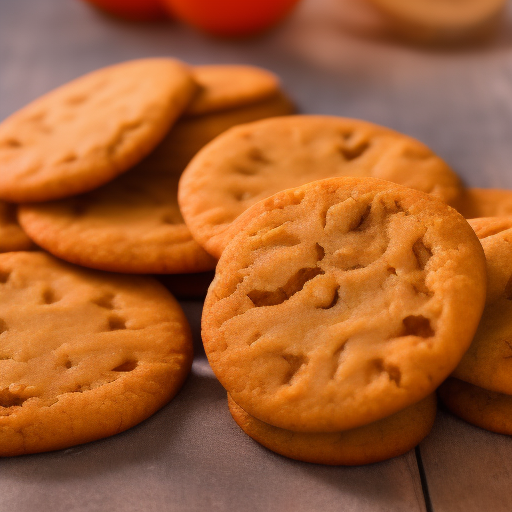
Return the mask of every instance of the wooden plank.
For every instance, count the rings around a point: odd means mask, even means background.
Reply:
[[[426,475],[432,507],[435,512],[479,512],[483,511],[502,512],[510,512],[512,508],[512,437],[489,432],[473,426],[444,411],[439,411],[437,420],[432,432],[420,445],[421,456]]]

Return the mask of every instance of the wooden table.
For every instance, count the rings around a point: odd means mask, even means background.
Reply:
[[[123,60],[149,56],[173,56],[191,63],[246,63],[265,67],[280,75],[284,85],[304,113],[330,114],[361,118],[383,124],[419,138],[450,163],[470,186],[512,188],[512,29],[506,25],[495,40],[484,46],[444,52],[409,47],[355,23],[348,0],[306,0],[283,26],[261,38],[239,42],[214,40],[174,23],[136,24],[105,17],[77,0],[0,0],[0,120],[46,91],[88,71]],[[51,511],[262,511],[366,511],[508,512],[512,510],[512,438],[479,430],[440,410],[433,432],[415,451],[383,463],[353,468],[320,466],[292,461],[267,451],[243,434],[229,417],[224,392],[206,362],[199,335],[201,302],[182,302],[195,334],[196,356],[192,374],[176,399],[141,425],[112,438],[53,453],[0,460],[0,512]]]

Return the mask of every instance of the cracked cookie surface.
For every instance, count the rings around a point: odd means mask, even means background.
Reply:
[[[97,70],[60,87],[36,100],[0,123],[0,198],[14,202],[46,201],[85,192],[106,183],[138,162],[160,142],[178,116],[188,104],[197,88],[186,65],[171,59],[144,59],[124,63]]]
[[[180,181],[178,197],[183,216],[195,239],[210,253],[218,258],[226,244],[236,233],[232,226],[233,221],[250,206],[274,193],[320,179],[342,176],[369,176],[388,180],[432,194],[451,204],[457,199],[462,189],[458,178],[443,161],[419,141],[386,128],[359,120],[322,116],[292,116],[261,121],[234,128],[219,137],[198,153],[185,170]]]
[[[487,293],[486,306],[476,333],[470,347],[453,373],[454,377],[466,382],[494,392],[512,395],[512,217],[474,219],[469,221],[479,238],[483,247],[487,264]]]
[[[334,465],[358,465],[374,463],[398,456],[413,448],[428,435],[433,425],[436,414],[436,396],[432,394],[415,404],[390,416],[367,425],[346,431],[333,433],[301,433],[278,428],[263,422],[247,414],[228,394],[228,405],[232,417],[244,432],[256,441],[272,451],[293,459],[314,463]]]
[[[147,418],[171,399],[180,388],[191,367],[192,349],[190,329],[178,303],[163,287],[151,279],[110,275],[70,266],[40,252],[0,254],[0,455],[6,456],[60,449],[119,433]]]
[[[459,213],[427,194],[373,178],[336,178],[311,183],[295,189],[286,190],[256,204],[234,223],[239,233],[223,252],[205,302],[202,331],[206,354],[217,377],[236,402],[251,415],[267,423],[293,431],[330,432],[350,429],[381,419],[426,397],[456,367],[474,335],[485,301],[485,258],[476,234]]]

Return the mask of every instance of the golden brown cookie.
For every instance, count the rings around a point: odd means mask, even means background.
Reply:
[[[332,178],[281,192],[247,210],[235,223],[238,234],[226,248],[216,268],[216,274],[205,301],[202,324],[203,343],[212,368],[222,385],[245,411],[263,421],[288,430],[308,432],[334,432],[358,427],[393,414],[432,393],[457,365],[474,335],[485,302],[485,260],[482,248],[473,230],[459,213],[430,195],[374,178]]]
[[[12,202],[44,201],[70,196],[91,190],[108,182],[137,163],[160,142],[178,116],[187,105],[196,89],[188,68],[178,61],[163,58],[131,61],[101,69],[70,82],[36,100],[4,121],[0,125],[0,198]]]
[[[21,251],[34,249],[36,246],[21,228],[17,220],[17,206],[13,204],[7,203],[0,201],[0,252]]]
[[[512,228],[512,216],[506,217],[483,217],[470,219],[468,221],[480,240],[490,237]],[[487,241],[486,244],[490,241]]]
[[[20,221],[33,240],[53,254],[65,260],[88,267],[126,273],[196,273],[213,269],[216,262],[192,237],[188,228],[184,223],[177,203],[177,191],[179,178],[187,163],[198,150],[216,136],[236,124],[275,115],[290,114],[293,107],[283,94],[266,101],[222,112],[180,120],[153,153],[137,166],[105,186],[83,195],[53,202],[25,205],[20,208]]]
[[[140,164],[106,185],[86,194],[51,202],[21,205],[19,209],[19,222],[30,237],[40,246],[61,259],[87,267],[116,272],[144,274],[201,272],[214,269],[216,262],[192,237],[182,218],[177,202],[177,185],[181,170],[174,167],[165,147],[161,146]]]
[[[488,35],[496,26],[497,21],[504,10],[507,0],[413,0],[370,0],[392,23],[395,29],[402,35],[414,41],[433,43],[450,43],[463,41]]]
[[[512,396],[490,391],[454,378],[449,378],[442,384],[438,390],[439,395],[442,401],[451,412],[468,422],[481,428],[494,432],[503,434],[512,435]]]
[[[119,433],[147,418],[171,399],[180,388],[191,367],[192,349],[190,329],[178,303],[160,284],[149,278],[118,276],[95,272],[68,265],[40,252],[13,252],[0,255],[0,323],[1,327],[0,352],[0,455],[9,456],[60,449]]]
[[[459,202],[456,206],[458,210],[465,218],[470,219],[485,217],[499,217],[512,215],[512,190],[494,189],[469,188],[464,191],[460,198]]]
[[[432,394],[415,404],[390,416],[367,425],[346,431],[333,433],[300,433],[279,428],[263,422],[246,413],[242,408],[238,406],[228,394],[228,404],[231,415],[243,431],[256,441],[272,451],[293,459],[312,463],[349,466],[375,463],[398,456],[412,449],[427,436],[433,425],[436,414],[436,396]]]
[[[279,94],[280,88],[279,80],[276,75],[262,68],[240,65],[205,65],[193,67],[193,73],[194,79],[199,86],[199,91],[187,108],[184,114],[191,116],[208,114],[262,101]]]
[[[495,219],[491,218],[474,219],[470,221],[480,239],[486,256],[488,281],[486,305],[477,331],[469,349],[453,373],[456,378],[483,388],[500,393],[512,394],[512,217]]]
[[[197,154],[184,172],[180,181],[178,198],[183,216],[195,239],[212,255],[219,257],[224,247],[236,232],[232,227],[233,220],[250,206],[276,192],[319,179],[340,176],[371,176],[396,182],[420,190],[431,193],[449,203],[456,200],[461,191],[459,179],[439,157],[418,141],[383,127],[357,120],[322,116],[293,116],[260,121],[231,129],[216,139]]]

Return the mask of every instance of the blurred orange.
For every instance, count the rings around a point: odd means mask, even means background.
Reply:
[[[162,0],[163,5],[167,6],[176,18],[199,29],[216,36],[234,37],[254,35],[263,31],[275,25],[285,18],[299,0],[176,0]]]

